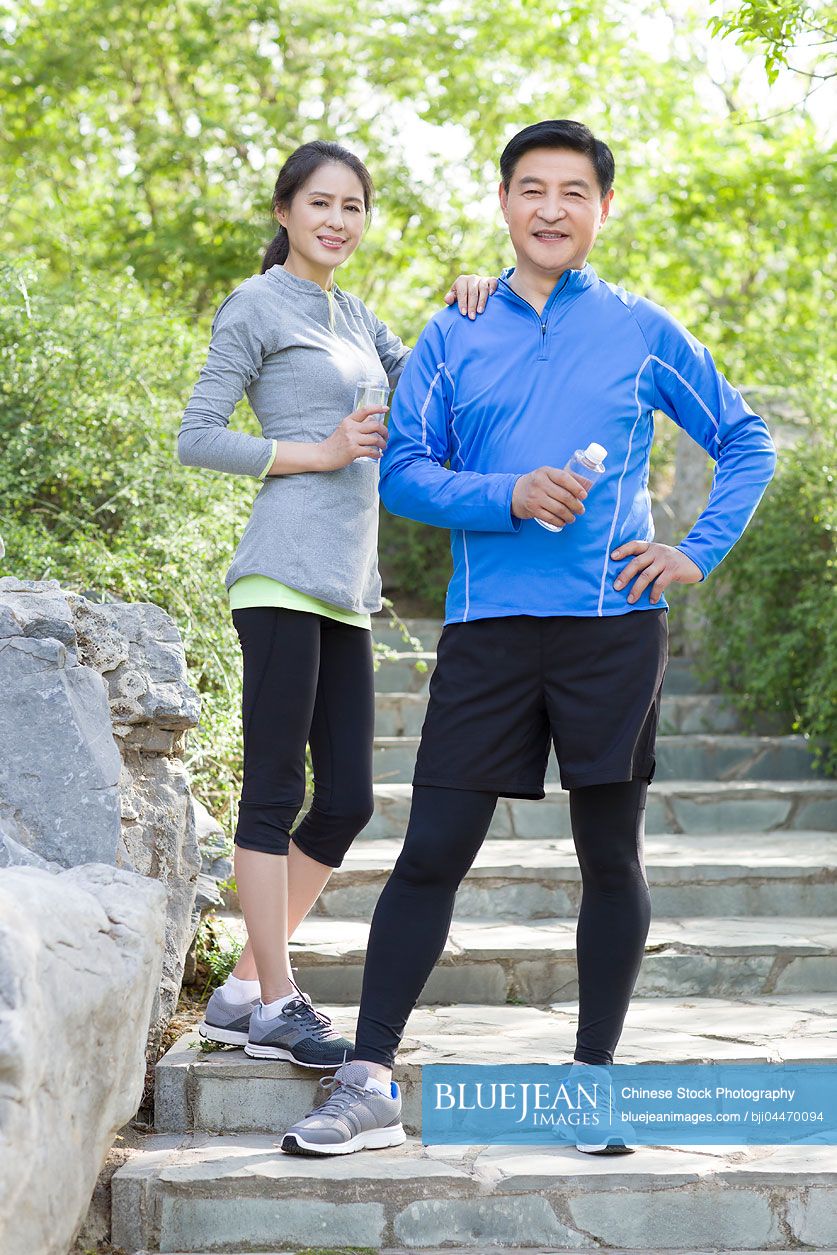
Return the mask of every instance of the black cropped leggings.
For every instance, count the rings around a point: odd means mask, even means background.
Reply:
[[[243,699],[244,773],[235,843],[243,848],[287,856],[290,838],[307,856],[329,867],[339,867],[350,844],[371,818],[373,807],[374,680],[370,631],[310,613],[274,607],[250,607],[231,611],[243,654]],[[313,801],[307,814],[290,836],[291,828],[305,800],[305,744],[310,744],[314,781]]]
[[[406,842],[376,906],[370,930],[354,1056],[391,1067],[410,1014],[447,940],[458,886],[472,864],[485,838],[498,798],[491,793],[415,785]],[[572,831],[582,876],[582,896],[576,935],[579,990],[579,1017],[574,1059],[593,1064],[611,1064],[642,961],[651,916],[650,895],[644,869],[644,821],[647,780],[635,779],[628,782],[591,786],[569,790]]]

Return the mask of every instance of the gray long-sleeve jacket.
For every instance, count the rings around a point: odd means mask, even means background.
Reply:
[[[318,284],[292,275],[279,265],[246,280],[223,301],[214,318],[208,356],[183,415],[176,445],[181,463],[260,479],[271,460],[274,439],[317,443],[330,436],[353,407],[356,383],[365,378],[395,387],[410,350],[358,299],[333,286],[330,296]],[[336,471],[268,477],[263,481],[225,579],[227,590],[241,575],[262,574],[339,607],[361,613],[373,613],[381,609],[381,584],[377,562],[379,465],[376,460],[358,460]],[[228,429],[229,416],[245,392],[263,430],[262,438]]]

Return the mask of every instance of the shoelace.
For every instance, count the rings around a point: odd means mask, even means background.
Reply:
[[[282,1013],[286,1018],[299,1020],[311,1024],[313,1035],[319,1040],[325,1040],[329,1035],[336,1038],[337,1034],[333,1031],[331,1018],[315,1008],[306,995],[300,993],[300,998],[286,1004]]]
[[[321,1115],[325,1114],[340,1115],[348,1107],[355,1098],[363,1098],[367,1096],[367,1092],[362,1086],[341,1080],[333,1076],[320,1079],[319,1085],[329,1094],[322,1102],[306,1115],[316,1114]]]

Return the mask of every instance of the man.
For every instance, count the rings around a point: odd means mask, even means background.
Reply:
[[[450,529],[454,568],[413,783],[412,809],[404,846],[377,905],[370,933],[353,1061],[340,1068],[330,1100],[287,1131],[282,1148],[292,1153],[336,1154],[403,1141],[400,1095],[390,1072],[409,1015],[446,942],[457,889],[485,839],[498,796],[541,798],[550,742],[555,746],[584,884],[577,933],[579,1020],[574,1060],[578,1069],[611,1065],[643,955],[651,917],[642,853],[646,789],[655,772],[654,745],[667,652],[665,587],[704,580],[742,535],[775,468],[775,450],[766,427],[715,367],[709,352],[663,309],[600,279],[586,261],[613,202],[614,161],[610,149],[577,121],[547,121],[525,128],[509,142],[501,158],[500,202],[516,257],[482,318],[471,323],[447,309],[433,317],[421,336],[394,397],[380,493],[389,511]],[[708,503],[688,535],[675,548],[655,543],[647,481],[656,409],[666,411],[718,463]],[[607,450],[605,474],[591,488],[560,467],[593,441]],[[595,1133],[578,1147],[598,1154],[631,1149],[616,1137],[597,1142]]]

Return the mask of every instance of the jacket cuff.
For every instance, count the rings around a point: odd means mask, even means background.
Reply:
[[[261,473],[257,477],[258,479],[263,481],[266,477],[276,457],[278,446],[278,439],[272,439],[271,444],[271,452],[266,465]]]
[[[687,540],[675,546],[678,550],[686,555],[698,568],[701,572],[702,577],[702,581],[706,579],[709,573],[705,563],[698,558],[692,550]]]

